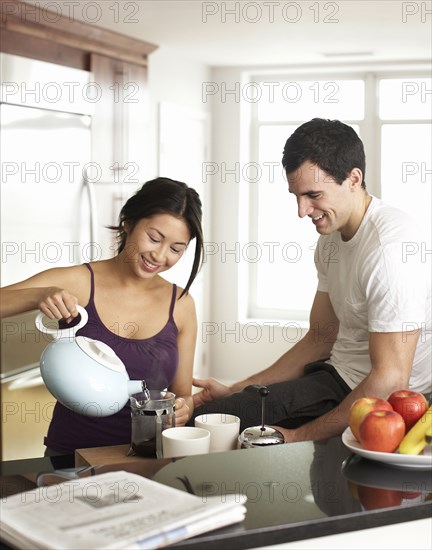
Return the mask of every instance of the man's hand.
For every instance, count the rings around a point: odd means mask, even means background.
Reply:
[[[193,378],[193,386],[200,388],[203,388],[203,390],[193,395],[194,408],[221,397],[228,396],[231,392],[229,387],[213,378],[207,379],[197,379]]]

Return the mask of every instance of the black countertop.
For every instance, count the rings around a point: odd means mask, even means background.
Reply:
[[[243,523],[177,543],[174,548],[196,549],[205,544],[206,550],[219,549],[260,547],[431,517],[432,507],[432,470],[402,469],[370,461],[352,454],[337,437],[324,442],[308,442],[280,445],[267,448],[245,449],[173,460],[163,465],[152,478],[158,482],[191,492],[204,499],[215,495],[223,499],[225,494],[244,493],[248,497],[246,518]],[[6,462],[1,464],[2,496],[24,489],[23,478],[26,490],[33,487],[29,472],[44,472],[73,467],[73,457],[53,457]]]

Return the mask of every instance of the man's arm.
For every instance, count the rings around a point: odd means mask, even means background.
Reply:
[[[371,372],[337,407],[328,413],[294,430],[278,428],[284,434],[286,442],[324,439],[341,434],[347,426],[349,410],[352,404],[356,399],[366,396],[380,397],[386,399],[394,391],[408,387],[413,360],[419,334],[419,330],[409,332],[387,333],[369,333],[369,350],[372,366]]]
[[[248,385],[266,385],[298,378],[303,374],[303,369],[306,364],[323,359],[328,359],[338,332],[339,324],[327,293],[317,290],[310,315],[310,327],[306,335],[268,368],[228,387],[213,379],[199,380],[194,379],[194,385],[204,390],[193,395],[195,408],[206,402],[240,391]]]

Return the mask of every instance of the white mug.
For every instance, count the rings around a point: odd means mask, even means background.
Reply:
[[[210,431],[196,427],[186,427],[176,427],[165,429],[162,433],[163,458],[181,457],[208,453],[210,448]]]
[[[240,421],[239,417],[230,414],[218,413],[199,415],[195,419],[195,426],[199,428],[204,428],[210,432],[210,452],[218,452],[236,449],[239,435]]]

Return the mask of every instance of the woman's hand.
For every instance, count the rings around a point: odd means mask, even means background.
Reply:
[[[77,303],[78,305],[78,299],[68,291],[57,287],[40,288],[41,294],[38,304],[39,309],[50,319],[65,319],[68,323],[72,321],[72,319],[78,316]]]
[[[196,387],[203,388],[202,392],[195,393],[193,396],[193,402],[195,408],[208,402],[216,399],[222,397],[229,395],[231,391],[229,387],[213,378],[207,379],[197,379],[193,378],[193,385]]]
[[[176,426],[185,426],[191,416],[192,412],[189,406],[186,401],[183,397],[180,397],[175,400],[175,422]]]

